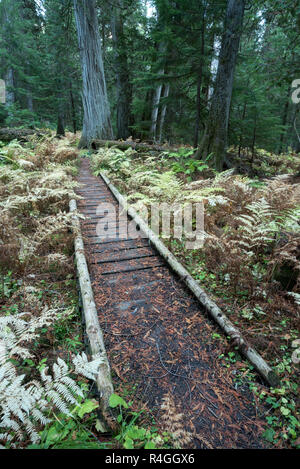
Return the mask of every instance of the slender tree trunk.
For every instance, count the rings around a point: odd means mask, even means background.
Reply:
[[[58,114],[57,117],[57,128],[56,135],[59,136],[64,136],[65,134],[65,130],[64,125],[65,125],[64,121],[65,119],[64,106],[64,102],[62,93],[59,93],[57,97]],[[59,83],[59,87],[61,88],[61,86]]]
[[[159,131],[159,144],[162,140],[163,128],[166,114],[167,104],[164,102],[162,109],[160,118]],[[171,84],[166,84],[164,88],[163,97],[163,99],[167,99],[169,95],[170,85]]]
[[[33,101],[32,92],[29,90],[27,93],[27,107],[29,111],[33,113],[34,112]]]
[[[158,117],[159,104],[160,102],[162,88],[162,84],[158,85],[154,92],[153,102],[152,107],[151,121],[150,136],[155,142],[156,138],[156,132]],[[159,72],[159,75],[163,75],[164,71],[162,68]]]
[[[82,69],[83,88],[82,95],[84,114],[82,136],[79,145],[80,148],[89,147],[93,139],[109,139],[113,138],[109,107],[102,56],[101,44],[97,14],[96,4],[95,0],[84,1],[84,0],[74,0],[75,16],[78,38]]]
[[[61,113],[58,114],[57,123],[57,130],[56,135],[59,136],[63,136],[65,135],[64,124],[64,115]]]
[[[257,110],[255,110],[254,124],[253,135],[252,142],[252,146],[251,151],[252,149],[251,164],[251,168],[253,172],[253,166],[255,154],[256,135],[257,131]]]
[[[283,150],[284,138],[286,134],[286,128],[288,114],[290,97],[290,88],[288,88],[288,93],[284,108],[282,120],[282,124],[283,128],[281,132],[280,139],[279,148],[278,153],[281,154]]]
[[[241,131],[239,139],[239,144],[238,155],[240,158],[241,154],[241,150],[243,141],[243,131]],[[245,100],[243,107],[243,111],[241,121],[243,122],[245,118],[246,114],[247,106],[247,104]]]
[[[75,134],[77,130],[77,126],[76,111],[74,99],[72,87],[72,83],[70,80],[69,86],[70,102],[71,106],[71,110],[73,127],[73,133]]]
[[[200,60],[198,76],[197,87],[197,98],[196,117],[194,137],[194,148],[197,148],[198,144],[199,130],[200,126],[201,112],[202,107],[201,98],[202,85],[203,75],[203,60],[204,56],[205,38],[205,9],[203,9],[202,23],[201,32],[201,41]]]
[[[14,72],[13,68],[9,67],[5,75],[6,95],[6,106],[9,106],[15,103],[15,92],[14,88],[15,84],[14,81]]]
[[[243,20],[245,5],[245,0],[228,0],[227,10],[224,31],[219,59],[218,69],[217,74],[212,101],[209,113],[206,130],[199,148],[196,154],[196,158],[205,158],[212,153],[214,158],[214,165],[217,170],[222,170],[227,144],[229,116],[233,85],[234,73],[236,61],[242,29]]]
[[[133,121],[131,110],[132,102],[132,88],[129,79],[129,74],[128,61],[123,26],[123,2],[120,0],[118,4],[114,9],[111,22],[111,29],[115,52],[116,89],[117,93],[117,139],[127,139],[132,133],[129,128]]]
[[[156,88],[154,92],[153,99],[152,108],[151,119],[150,138],[152,138],[154,142],[156,139],[156,134],[158,119],[159,106],[161,97],[162,88],[163,84],[159,84]],[[158,53],[159,57],[159,60],[161,60],[161,56],[165,54],[166,48],[165,44],[162,41],[159,45]],[[164,75],[164,66],[160,66],[162,67],[158,70],[158,75],[160,76]]]

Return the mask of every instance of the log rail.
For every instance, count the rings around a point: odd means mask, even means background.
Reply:
[[[162,403],[162,397],[171,393],[176,400],[179,409],[189,420],[197,435],[202,427],[214,425],[218,430],[211,437],[211,446],[232,447],[259,447],[260,443],[255,431],[256,417],[249,408],[247,398],[229,384],[226,372],[217,359],[220,349],[218,343],[210,338],[218,331],[216,323],[255,367],[266,383],[272,386],[278,385],[278,377],[263,359],[246,341],[240,332],[229,320],[132,208],[126,208],[126,201],[104,174],[97,178],[91,174],[89,159],[83,159],[78,181],[84,185],[77,191],[83,198],[78,201],[78,209],[86,217],[81,226],[92,290],[89,289],[87,309],[91,309],[91,297],[93,302],[92,311],[88,313],[90,336],[96,343],[94,354],[101,353],[108,359],[120,385],[126,377],[133,387],[139,382],[140,391],[137,396],[146,400],[151,409]],[[107,393],[112,392],[109,364],[105,362],[102,378],[97,381],[107,404]],[[246,405],[248,414],[245,418],[249,427],[243,441],[243,430],[245,423],[241,417]],[[196,411],[201,401],[201,418]],[[78,243],[78,250],[83,253],[83,244]],[[226,435],[226,431],[231,425],[235,429]],[[128,222],[131,227],[131,235],[127,232]],[[117,216],[126,209],[122,219]],[[253,441],[249,438],[249,431],[253,433]],[[71,208],[75,209],[74,201]]]

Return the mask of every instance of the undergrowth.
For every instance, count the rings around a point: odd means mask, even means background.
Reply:
[[[77,440],[78,428],[81,428],[81,447],[95,441],[95,437],[86,428],[86,409],[91,409],[91,401],[88,397],[89,382],[95,379],[99,363],[89,361],[83,350],[82,334],[78,306],[73,256],[73,236],[68,208],[69,199],[77,197],[74,191],[76,184],[74,177],[77,173],[77,153],[67,139],[59,141],[47,136],[42,141],[32,138],[24,147],[15,141],[1,147],[0,154],[0,445],[5,448],[15,448],[38,447],[53,444],[53,422],[59,422],[61,418],[69,421],[68,426],[73,429],[72,443]]]
[[[265,418],[268,426],[264,434],[266,440],[278,447],[299,445],[299,431],[297,391],[299,339],[300,259],[300,228],[299,224],[300,206],[300,188],[296,174],[300,163],[299,155],[270,155],[258,149],[254,163],[263,167],[264,179],[254,178],[234,173],[233,169],[218,174],[211,170],[206,162],[196,162],[191,159],[190,151],[186,149],[170,153],[164,152],[160,154],[142,153],[129,149],[124,152],[116,148],[102,148],[90,158],[95,175],[104,170],[112,181],[134,206],[138,211],[141,207],[164,202],[183,206],[188,202],[203,202],[205,209],[205,241],[203,249],[187,250],[183,239],[169,238],[163,240],[190,272],[214,298],[234,323],[240,328],[247,339],[276,370],[281,380],[281,388],[269,390],[257,381],[252,367],[242,362],[235,350],[228,350],[224,340],[224,349],[228,351],[220,356],[226,367],[234,368],[234,378],[239,385],[241,376],[248,380],[254,401],[262,400],[268,408]]]
[[[98,400],[94,398],[93,386],[101,360],[91,361],[84,351],[84,344],[77,290],[73,251],[74,232],[69,212],[69,199],[78,197],[74,191],[77,186],[75,179],[78,171],[78,151],[73,148],[74,139],[69,137],[60,141],[48,136],[40,140],[33,137],[27,144],[21,145],[15,141],[7,145],[0,145],[0,448],[59,449],[153,448],[165,446],[165,439],[160,437],[157,430],[140,424],[142,410],[137,412],[118,395],[111,396],[111,409],[119,408],[115,434],[104,434]]]

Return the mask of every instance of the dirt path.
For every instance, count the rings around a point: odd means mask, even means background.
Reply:
[[[232,369],[223,368],[219,355],[224,352],[218,340],[212,337],[214,332],[220,333],[193,296],[170,270],[148,240],[141,237],[134,239],[123,239],[126,229],[125,223],[117,224],[115,235],[111,215],[107,232],[114,238],[103,239],[96,236],[96,224],[101,230],[105,226],[103,209],[96,214],[98,203],[112,203],[118,209],[117,202],[102,179],[92,176],[89,166],[89,159],[84,159],[78,181],[86,185],[77,192],[85,198],[78,203],[79,210],[88,218],[81,223],[100,324],[104,332],[105,342],[117,389],[127,387],[135,389],[134,398],[145,402],[156,418],[161,414],[162,399],[168,392],[174,397],[178,412],[183,413],[185,429],[196,433],[190,447],[253,448],[262,447],[261,433],[263,428],[247,393],[235,388]]]

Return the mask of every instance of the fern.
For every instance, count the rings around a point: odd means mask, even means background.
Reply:
[[[272,209],[266,200],[263,198],[257,202],[254,202],[246,207],[249,213],[249,214],[242,215],[236,218],[237,222],[242,223],[239,229],[240,237],[238,243],[242,250],[243,249],[252,252],[256,249],[266,245],[274,240],[274,234],[278,231],[278,227],[274,220],[272,220],[273,213]]]
[[[163,412],[162,417],[161,415],[162,424],[166,432],[168,432],[172,440],[172,447],[177,448],[187,448],[192,441],[193,437],[192,433],[184,428],[183,414],[178,413],[173,397],[169,394],[166,394],[163,398],[161,408]]]

